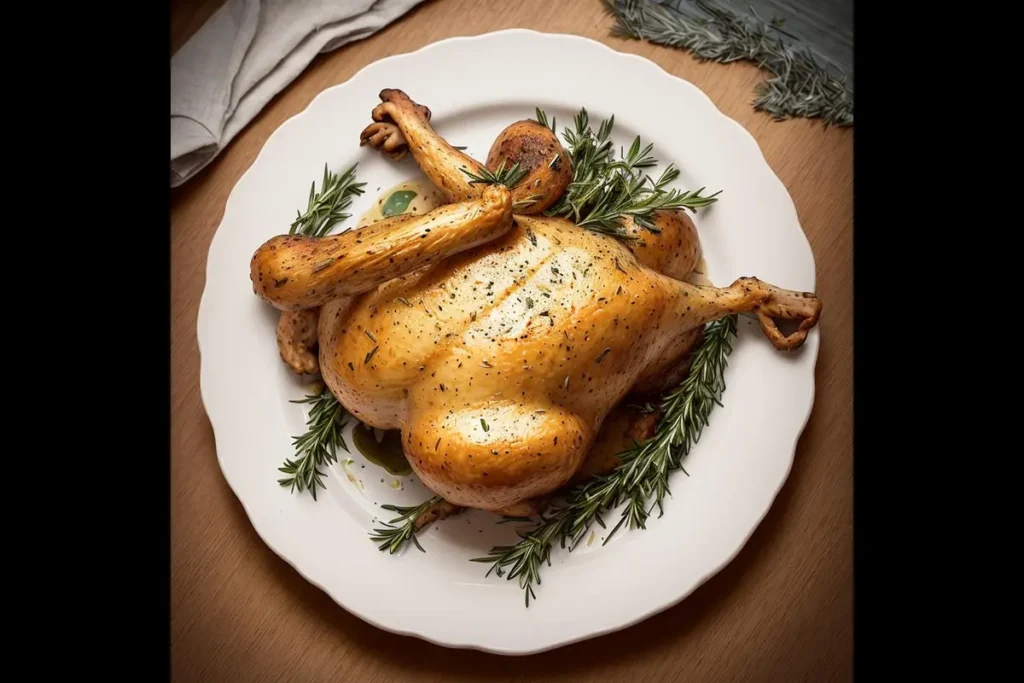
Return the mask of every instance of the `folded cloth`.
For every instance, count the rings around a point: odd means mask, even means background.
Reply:
[[[423,0],[228,0],[171,59],[171,187],[181,185],[207,165],[268,102],[306,68],[316,55],[369,36],[401,16]]]

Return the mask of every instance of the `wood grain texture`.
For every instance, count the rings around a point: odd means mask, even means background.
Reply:
[[[491,680],[502,681],[638,681],[823,682],[852,680],[852,177],[853,133],[806,121],[775,123],[749,106],[760,74],[751,66],[700,64],[684,53],[644,43],[608,38],[611,21],[597,0],[482,3],[471,0],[437,0],[422,5],[375,36],[319,58],[251,123],[214,162],[172,195],[172,383],[172,540],[171,591],[172,673],[175,682],[356,681],[371,683]],[[533,657],[505,658],[476,652],[449,650],[378,630],[350,615],[301,577],[262,543],[218,470],[211,427],[200,401],[196,320],[205,280],[206,254],[231,189],[253,160],[270,134],[324,89],[344,81],[372,61],[456,35],[472,35],[515,26],[595,38],[620,51],[642,55],[701,87],[722,110],[749,130],[792,195],[817,261],[817,292],[825,303],[814,410],[799,445],[792,473],[770,512],[736,559],[681,604],[627,630]],[[187,15],[174,15],[174,40],[179,46],[196,27],[195,19],[220,3],[183,2]]]

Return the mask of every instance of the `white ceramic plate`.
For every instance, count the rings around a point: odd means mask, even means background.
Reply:
[[[419,534],[426,554],[411,547],[395,556],[379,552],[368,536],[385,503],[414,504],[425,500],[425,489],[409,476],[396,491],[391,476],[352,451],[353,465],[331,467],[317,501],[278,486],[278,467],[293,454],[291,438],[305,430],[305,412],[290,400],[302,398],[305,386],[280,362],[273,332],[278,315],[251,292],[248,261],[257,246],[286,230],[326,164],[339,172],[359,161],[358,177],[369,190],[354,205],[351,226],[382,190],[419,173],[410,157],[397,165],[357,141],[383,88],[399,88],[431,108],[437,131],[481,160],[495,137],[509,122],[532,117],[538,105],[557,118],[559,134],[582,106],[588,108],[595,130],[601,120],[615,114],[615,142],[628,146],[635,134],[652,143],[662,165],[672,162],[683,171],[678,186],[723,191],[720,202],[696,217],[711,279],[720,287],[748,274],[793,290],[815,290],[815,264],[790,197],[748,132],[726,116],[695,86],[669,74],[651,62],[578,37],[512,30],[473,37],[451,39],[369,65],[347,82],[325,90],[305,110],[279,127],[233,190],[208,254],[207,281],[198,317],[202,397],[214,430],[220,467],[261,538],[303,576],[351,612],[380,628],[446,645],[509,654],[529,654],[624,628],[682,600],[735,556],[763,518],[789,473],[797,440],[812,410],[818,331],[814,330],[799,353],[780,354],[745,317],[729,364],[724,402],[685,463],[690,476],[675,475],[665,515],[639,531],[619,531],[609,544],[582,545],[570,554],[557,549],[528,610],[517,582],[485,575],[488,565],[467,561],[516,538],[511,524],[495,525],[493,515],[475,513],[454,518]]]

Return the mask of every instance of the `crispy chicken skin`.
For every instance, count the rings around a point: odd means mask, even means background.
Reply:
[[[277,327],[277,343],[282,360],[296,373],[312,375],[319,372],[319,367],[317,350],[318,336],[319,307],[300,310],[282,312]]]
[[[820,313],[820,302],[812,295],[786,291],[747,277],[724,289],[693,286],[647,268],[615,238],[583,230],[563,219],[517,216],[515,228],[495,242],[467,251],[351,298],[333,300],[322,308],[320,320],[320,366],[325,383],[358,419],[380,429],[401,429],[406,456],[424,484],[454,504],[498,511],[556,490],[572,478],[583,462],[606,415],[635,385],[664,371],[666,358],[678,359],[677,343],[690,332],[730,313],[753,312],[765,316],[764,329],[778,349],[798,348]],[[801,328],[789,338],[778,334],[771,317],[802,319]]]
[[[701,257],[701,248],[696,228],[691,218],[682,210],[660,210],[655,212],[652,221],[657,232],[653,232],[636,224],[631,217],[626,217],[621,224],[629,238],[627,246],[641,262],[648,267],[670,277],[681,280],[686,280],[699,262]]]
[[[772,346],[785,352],[799,348],[820,317],[821,301],[813,294],[782,289],[748,276],[722,289],[683,282],[699,259],[699,244],[692,221],[679,211],[656,214],[657,234],[626,223],[641,238],[627,242],[582,228],[567,220],[512,212],[514,192],[488,185],[458,185],[464,158],[431,131],[428,114],[399,91],[385,90],[372,118],[397,124],[420,168],[456,202],[417,218],[391,219],[329,239],[273,238],[256,252],[251,271],[255,292],[283,311],[319,306],[319,365],[325,383],[352,414],[373,428],[401,430],[406,458],[423,483],[453,505],[504,512],[537,509],[550,494],[579,476],[605,470],[612,461],[602,449],[588,456],[609,415],[626,396],[639,391],[654,391],[687,372],[688,356],[705,324],[733,313],[754,313]],[[530,145],[505,146],[506,163],[523,158]],[[622,413],[617,412],[608,426],[612,433],[630,433]],[[778,330],[776,319],[800,321],[789,335]],[[560,184],[558,174],[545,174],[546,182]]]
[[[555,204],[565,191],[573,176],[572,160],[552,130],[534,121],[524,120],[513,123],[501,132],[492,145],[487,158],[487,168],[495,173],[502,166],[509,169],[517,164],[526,174],[513,190],[513,199],[516,213],[527,215],[540,214]]]

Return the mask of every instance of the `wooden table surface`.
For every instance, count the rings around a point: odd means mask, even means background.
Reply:
[[[600,681],[738,681],[818,682],[852,680],[852,179],[853,133],[807,121],[773,122],[750,107],[759,73],[749,65],[700,64],[683,52],[639,42],[608,38],[612,21],[597,0],[529,0],[485,3],[468,0],[435,0],[421,5],[376,35],[319,58],[270,104],[211,165],[172,194],[172,383],[172,535],[171,593],[172,673],[175,682],[285,681]],[[363,66],[391,54],[412,51],[437,40],[515,27],[582,35],[650,59],[703,89],[723,112],[750,130],[793,198],[817,260],[817,292],[824,301],[815,408],[798,447],[792,473],[768,515],[736,559],[681,604],[627,630],[536,656],[515,658],[444,649],[419,640],[383,632],[349,614],[295,572],[260,541],[217,466],[212,429],[200,400],[196,325],[209,243],[222,217],[227,195],[273,131],[325,89],[348,79]],[[172,5],[172,49],[177,49],[219,4],[216,0],[185,0]]]

